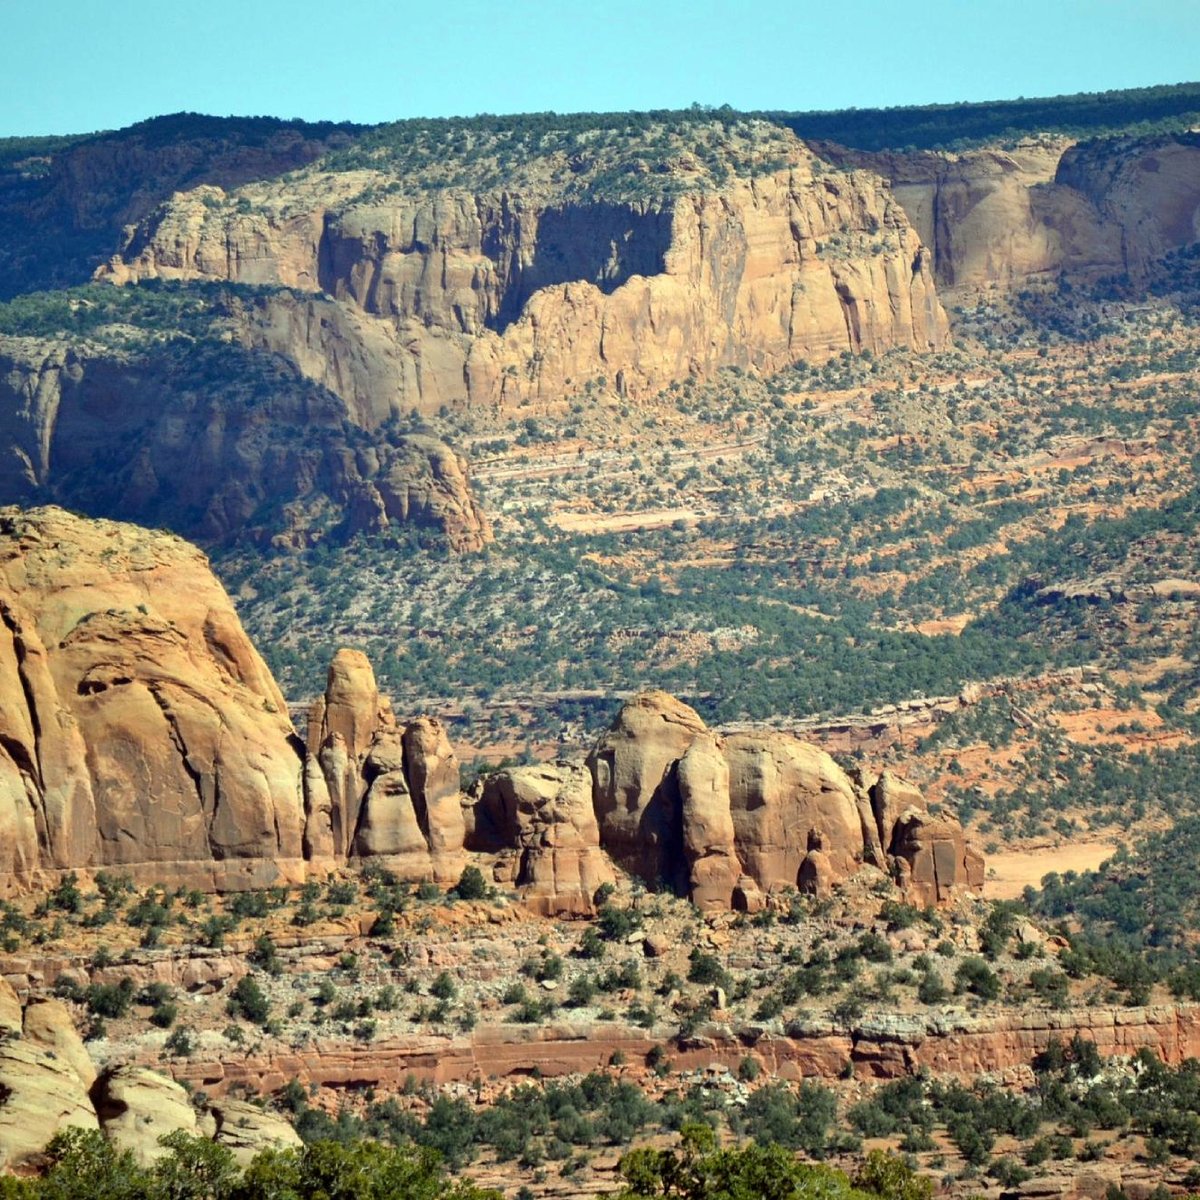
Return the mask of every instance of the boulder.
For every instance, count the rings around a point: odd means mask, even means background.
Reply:
[[[120,1149],[130,1151],[141,1165],[150,1165],[169,1154],[169,1150],[159,1144],[159,1138],[178,1130],[194,1135],[198,1133],[197,1116],[186,1091],[178,1083],[148,1068],[126,1065],[104,1072],[92,1087],[92,1097],[101,1127],[106,1137]]]
[[[67,1060],[25,1040],[0,1040],[0,1170],[17,1168],[36,1158],[56,1133],[67,1128],[99,1129],[99,1125],[87,1089]]]
[[[893,851],[906,899],[919,906],[931,906],[952,901],[958,895],[969,891],[981,892],[984,879],[984,864],[982,856],[966,842],[961,825],[954,818],[932,816],[926,811],[909,809],[898,820],[892,839]]]
[[[304,1144],[291,1124],[281,1115],[244,1101],[224,1098],[211,1104],[210,1111],[216,1121],[214,1140],[230,1149],[239,1165],[245,1167],[261,1150],[299,1148]]]

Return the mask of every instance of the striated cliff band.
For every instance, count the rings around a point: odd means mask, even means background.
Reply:
[[[123,246],[98,276],[124,284],[148,279],[225,280],[319,292],[384,324],[394,349],[384,375],[400,409],[545,400],[568,392],[601,375],[632,396],[729,364],[771,371],[804,357],[822,358],[845,349],[937,348],[947,340],[947,324],[920,239],[880,178],[867,170],[832,172],[789,132],[763,121],[714,122],[675,129],[668,123],[610,138],[549,139],[518,155],[497,136],[436,167],[386,143],[324,158],[285,177],[228,188],[207,185],[174,195],[130,230]],[[257,336],[300,362],[313,359],[312,323],[290,319]]]
[[[931,254],[939,288],[1007,287],[1061,275],[1085,280],[1124,274],[1143,283],[1162,255],[1200,239],[1200,134],[1179,133],[1149,137],[1122,137],[1076,143],[1066,137],[1042,135],[1008,145],[956,153],[942,151],[866,152],[821,143],[820,154],[841,166],[871,169],[886,177],[896,198]]]
[[[659,691],[630,699],[585,764],[565,762],[501,770],[462,793],[458,761],[441,723],[427,718],[398,722],[361,652],[342,649],[331,664],[326,691],[310,712],[306,746],[294,732],[283,698],[200,552],[172,535],[70,516],[59,509],[0,510],[0,878],[0,894],[44,884],[66,871],[119,867],[143,883],[163,879],[211,890],[254,888],[330,871],[352,860],[375,859],[402,879],[453,883],[472,860],[545,913],[587,913],[618,867],[689,896],[702,908],[759,910],[784,889],[826,893],[868,863],[891,874],[914,902],[933,906],[982,887],[982,859],[965,843],[958,821],[929,813],[919,792],[889,773],[876,780],[852,779],[827,755],[787,734],[715,736],[689,707]]]
[[[85,337],[0,336],[0,500],[25,504],[55,502],[96,515],[159,524],[211,544],[242,538],[279,547],[303,546],[332,535],[343,537],[405,522],[437,532],[456,550],[476,550],[491,539],[490,526],[471,489],[466,461],[437,436],[379,426],[320,382],[311,382],[279,355],[252,353],[231,341],[230,328],[255,306],[253,297],[144,297],[135,313],[115,312]],[[121,321],[122,316],[144,321],[139,329]]]

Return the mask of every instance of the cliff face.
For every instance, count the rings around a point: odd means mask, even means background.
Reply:
[[[442,530],[454,549],[477,549],[490,539],[490,528],[471,491],[465,462],[436,437],[376,432],[371,439],[354,437],[352,426],[373,421],[371,413],[353,409],[320,383],[309,383],[276,357],[257,356],[228,343],[153,344],[126,350],[47,339],[0,337],[0,500],[20,503],[59,502],[92,514],[166,526],[211,543],[244,535],[279,545],[305,545],[331,526],[346,534],[408,521]],[[335,371],[339,360],[330,357],[326,369]]]
[[[1093,277],[1124,273],[1141,279],[1163,253],[1200,239],[1200,139],[1193,134],[1164,137],[1115,139],[1073,145],[1065,139],[1029,141],[1007,150],[982,150],[956,154],[929,151],[868,153],[821,145],[821,154],[838,163],[871,169],[886,177],[922,242],[931,248],[937,284],[942,287],[1018,286],[1028,280],[1064,274]]]
[[[147,882],[166,877],[187,886],[214,888],[258,886],[301,873],[301,759],[282,697],[201,553],[175,537],[108,522],[89,522],[55,509],[0,510],[0,892],[36,882],[44,870],[116,866]]]
[[[177,191],[205,183],[230,187],[301,168],[331,148],[345,144],[353,132],[349,127],[254,118],[235,120],[180,114],[145,121],[127,129],[90,136],[47,155],[7,162],[0,166],[0,296],[85,282],[99,263],[109,256],[126,226],[137,222]]]
[[[784,733],[713,735],[692,709],[662,692],[648,692],[627,701],[588,759],[601,843],[621,866],[649,881],[663,881],[685,891],[701,908],[754,910],[764,907],[768,893],[792,888],[825,896],[866,862],[889,872],[913,902],[932,906],[983,887],[983,862],[954,818],[932,818],[919,791],[887,772],[869,787],[846,774],[826,752]]]
[[[878,177],[862,170],[833,174],[798,149],[789,168],[706,191],[655,200],[565,199],[551,189],[476,193],[452,189],[382,202],[359,199],[371,177],[310,171],[285,194],[277,184],[230,193],[211,186],[176,195],[141,224],[100,276],[122,284],[148,279],[213,279],[318,290],[373,320],[374,329],[356,322],[402,408],[550,399],[603,375],[631,396],[656,390],[677,379],[732,364],[772,371],[803,357],[821,358],[845,350],[936,349],[947,339],[947,322],[933,286],[929,257],[908,220]],[[271,331],[272,346],[323,374],[326,355],[313,348],[329,335],[282,315]]]

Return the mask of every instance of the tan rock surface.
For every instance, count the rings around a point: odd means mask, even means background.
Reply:
[[[594,911],[594,896],[603,884],[616,882],[610,858],[600,849],[600,833],[592,802],[591,773],[582,764],[559,762],[500,770],[484,778],[475,792],[470,849],[495,852],[517,847],[517,865],[511,881],[521,889],[526,903],[543,914],[585,914]]]
[[[362,186],[388,184],[384,177],[307,172],[300,178],[253,188],[252,213],[239,211],[239,195],[210,186],[179,194],[143,222],[103,274],[115,281],[216,278],[320,290],[376,323],[370,331],[353,316],[325,326],[287,304],[248,339],[285,354],[356,407],[376,407],[369,394],[394,396],[394,410],[555,398],[582,381],[604,374],[630,395],[649,393],[676,379],[734,364],[771,371],[801,358],[896,346],[930,349],[946,342],[947,326],[920,239],[880,179],[866,170],[831,175],[793,140],[787,166],[751,179],[734,179],[719,192],[621,203],[588,196],[565,199],[541,188],[476,194],[454,189],[361,202]],[[330,351],[345,368],[330,372]]]
[[[106,1137],[120,1149],[130,1151],[141,1164],[150,1165],[169,1154],[169,1150],[159,1144],[159,1137],[178,1131],[196,1135],[198,1131],[197,1115],[184,1088],[168,1076],[143,1067],[124,1065],[103,1073],[91,1090],[101,1128]]]
[[[267,1149],[301,1148],[303,1142],[290,1123],[280,1114],[268,1111],[248,1102],[225,1098],[212,1105],[211,1110],[217,1124],[214,1140],[231,1150],[240,1166],[245,1166],[260,1152]]]
[[[63,1002],[53,999],[30,1000],[24,1012],[22,1029],[24,1038],[34,1045],[67,1062],[84,1086],[90,1088],[97,1075],[97,1070],[75,1026],[71,1012]]]
[[[944,903],[965,892],[981,892],[984,881],[983,856],[968,842],[959,821],[951,816],[930,814],[923,796],[914,785],[890,771],[885,771],[870,789],[870,799],[882,845],[909,902],[925,906]]]
[[[623,705],[609,730],[600,739],[587,760],[593,779],[593,798],[602,844],[620,866],[651,881],[662,880],[673,886],[685,886],[680,797],[676,766],[696,737],[707,730],[697,712],[663,691],[653,691],[640,694]]]
[[[23,1028],[23,1017],[20,999],[12,985],[0,977],[0,1037],[6,1033],[20,1036]]]
[[[1200,207],[1200,144],[1192,134],[1159,137],[1108,139],[1076,146],[1064,138],[1034,138],[1003,150],[991,148],[957,154],[927,151],[868,153],[821,145],[821,152],[839,163],[873,169],[890,180],[893,193],[932,255],[938,286],[973,289],[994,284],[1013,286],[1063,272],[1092,276],[1128,273],[1140,278],[1157,256],[1197,239]]]
[[[17,1167],[38,1155],[57,1132],[70,1127],[98,1129],[98,1122],[85,1086],[67,1061],[25,1040],[0,1040],[0,1169]]]
[[[738,734],[726,739],[725,752],[729,763],[731,807],[738,857],[763,890],[797,884],[801,863],[809,852],[811,835],[818,834],[833,877],[840,880],[854,873],[862,861],[863,840],[854,789],[848,777],[827,753],[786,734]]]
[[[62,868],[115,866],[157,880],[168,870],[178,884],[215,887],[258,886],[301,871],[300,759],[283,698],[201,553],[178,538],[107,521],[91,522],[49,509],[0,511],[0,727],[6,732],[0,760],[0,890],[31,882],[39,872]]]
[[[491,539],[490,526],[472,494],[465,461],[436,436],[379,431],[371,412],[355,400],[354,409],[331,391],[309,385],[278,358],[251,365],[235,342],[180,364],[178,352],[153,341],[137,356],[90,341],[74,344],[62,339],[0,336],[0,498],[32,504],[49,502],[164,526],[211,543],[242,535],[279,547],[306,546],[333,531],[336,536],[384,529],[392,520],[439,528],[455,550],[476,550]],[[226,339],[258,316],[235,306],[227,320]],[[355,435],[351,427],[363,421],[374,436]]]
[[[360,650],[340,649],[329,667],[325,694],[311,708],[308,724],[308,755],[304,772],[307,790],[305,843],[314,856],[328,852],[334,862],[351,857],[380,857],[400,877],[411,880],[434,879],[445,884],[456,882],[466,861],[462,851],[465,831],[457,757],[440,721],[420,717],[405,727],[397,724],[389,702],[380,695],[370,662]]]
[[[682,807],[683,850],[689,865],[690,896],[701,910],[728,910],[742,871],[735,844],[735,830],[730,804],[730,769],[721,744],[712,734],[697,735],[679,762],[678,777]]]

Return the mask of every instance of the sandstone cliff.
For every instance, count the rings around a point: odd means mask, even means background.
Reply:
[[[310,711],[306,770],[307,810],[304,840],[309,858],[332,865],[349,857],[377,857],[401,879],[456,882],[466,862],[463,852],[465,827],[459,798],[459,764],[441,723],[424,717],[405,726],[398,725],[388,702],[379,695],[370,663],[360,651],[340,650],[330,666],[326,691]]]
[[[258,886],[302,872],[301,760],[283,699],[200,551],[172,536],[108,522],[83,521],[57,509],[0,511],[0,892],[61,869],[119,867],[146,882],[167,878],[177,883],[212,888]]]
[[[139,880],[220,890],[257,887],[374,858],[403,880],[456,883],[471,853],[491,856],[492,879],[514,887],[541,913],[587,914],[601,886],[615,879],[611,858],[636,875],[690,894],[700,907],[758,909],[771,891],[794,886],[824,894],[867,861],[889,870],[915,901],[934,905],[982,883],[982,865],[953,819],[930,816],[918,791],[887,774],[868,790],[821,751],[786,734],[713,735],[690,707],[658,691],[625,703],[587,761],[500,770],[463,795],[457,758],[443,725],[430,718],[398,722],[362,652],[344,648],[333,657],[324,694],[309,711],[306,747],[295,735],[282,697],[201,553],[173,536],[47,509],[0,509],[0,893],[47,883],[62,871],[119,867]]]
[[[305,545],[333,529],[344,535],[409,522],[443,531],[452,548],[474,550],[490,539],[490,528],[471,491],[465,462],[438,438],[376,429],[369,438],[357,426],[375,427],[382,418],[348,406],[321,383],[311,384],[280,360],[217,341],[142,341],[127,349],[53,338],[0,337],[0,502],[59,502],[90,513],[162,525],[211,543],[243,536],[278,545]]]
[[[56,1000],[29,1000],[24,1006],[10,985],[0,978],[0,1029],[12,1036],[0,1040],[0,1171],[35,1165],[41,1152],[56,1134],[72,1128],[99,1130],[119,1149],[129,1151],[145,1166],[167,1155],[158,1137],[180,1130],[227,1145],[243,1164],[264,1148],[301,1145],[299,1136],[283,1118],[235,1100],[219,1100],[207,1111],[194,1108],[188,1091],[173,1079],[141,1066],[119,1065],[99,1075],[65,1005]]]
[[[924,245],[931,248],[936,282],[943,287],[1021,286],[1026,281],[1065,274],[1089,278],[1124,273],[1141,280],[1163,253],[1200,239],[1200,136],[1183,134],[1145,138],[1107,139],[1074,145],[1066,139],[1035,138],[1007,149],[986,149],[958,154],[934,151],[869,153],[822,144],[819,152],[839,164],[867,168],[884,175]]]
[[[182,113],[154,118],[122,130],[85,136],[46,154],[32,153],[28,159],[11,159],[0,166],[0,297],[83,282],[112,250],[125,227],[140,220],[179,189],[209,183],[230,187],[300,168],[351,138],[354,127],[259,118],[227,119]]]
[[[761,908],[768,892],[791,887],[823,895],[867,862],[889,871],[912,901],[922,905],[942,903],[983,886],[983,862],[953,818],[931,816],[918,790],[887,772],[868,789],[845,773],[827,753],[784,733],[713,735],[693,710],[662,692],[639,694],[625,705],[589,757],[601,843],[622,867],[645,878],[681,885],[701,908]]]
[[[786,167],[710,188],[625,200],[538,184],[476,192],[452,187],[422,192],[378,172],[330,172],[314,166],[283,184],[273,180],[232,190],[208,186],[177,194],[137,226],[101,276],[123,284],[149,279],[224,280],[319,291],[373,322],[356,326],[380,370],[403,408],[550,399],[601,375],[630,395],[653,391],[677,379],[733,364],[771,372],[803,357],[822,358],[842,350],[935,349],[947,339],[947,323],[933,285],[929,257],[902,210],[877,176],[864,170],[830,173],[792,138]],[[281,314],[263,339],[326,382],[328,335],[304,311]],[[341,392],[363,390],[350,371]]]

